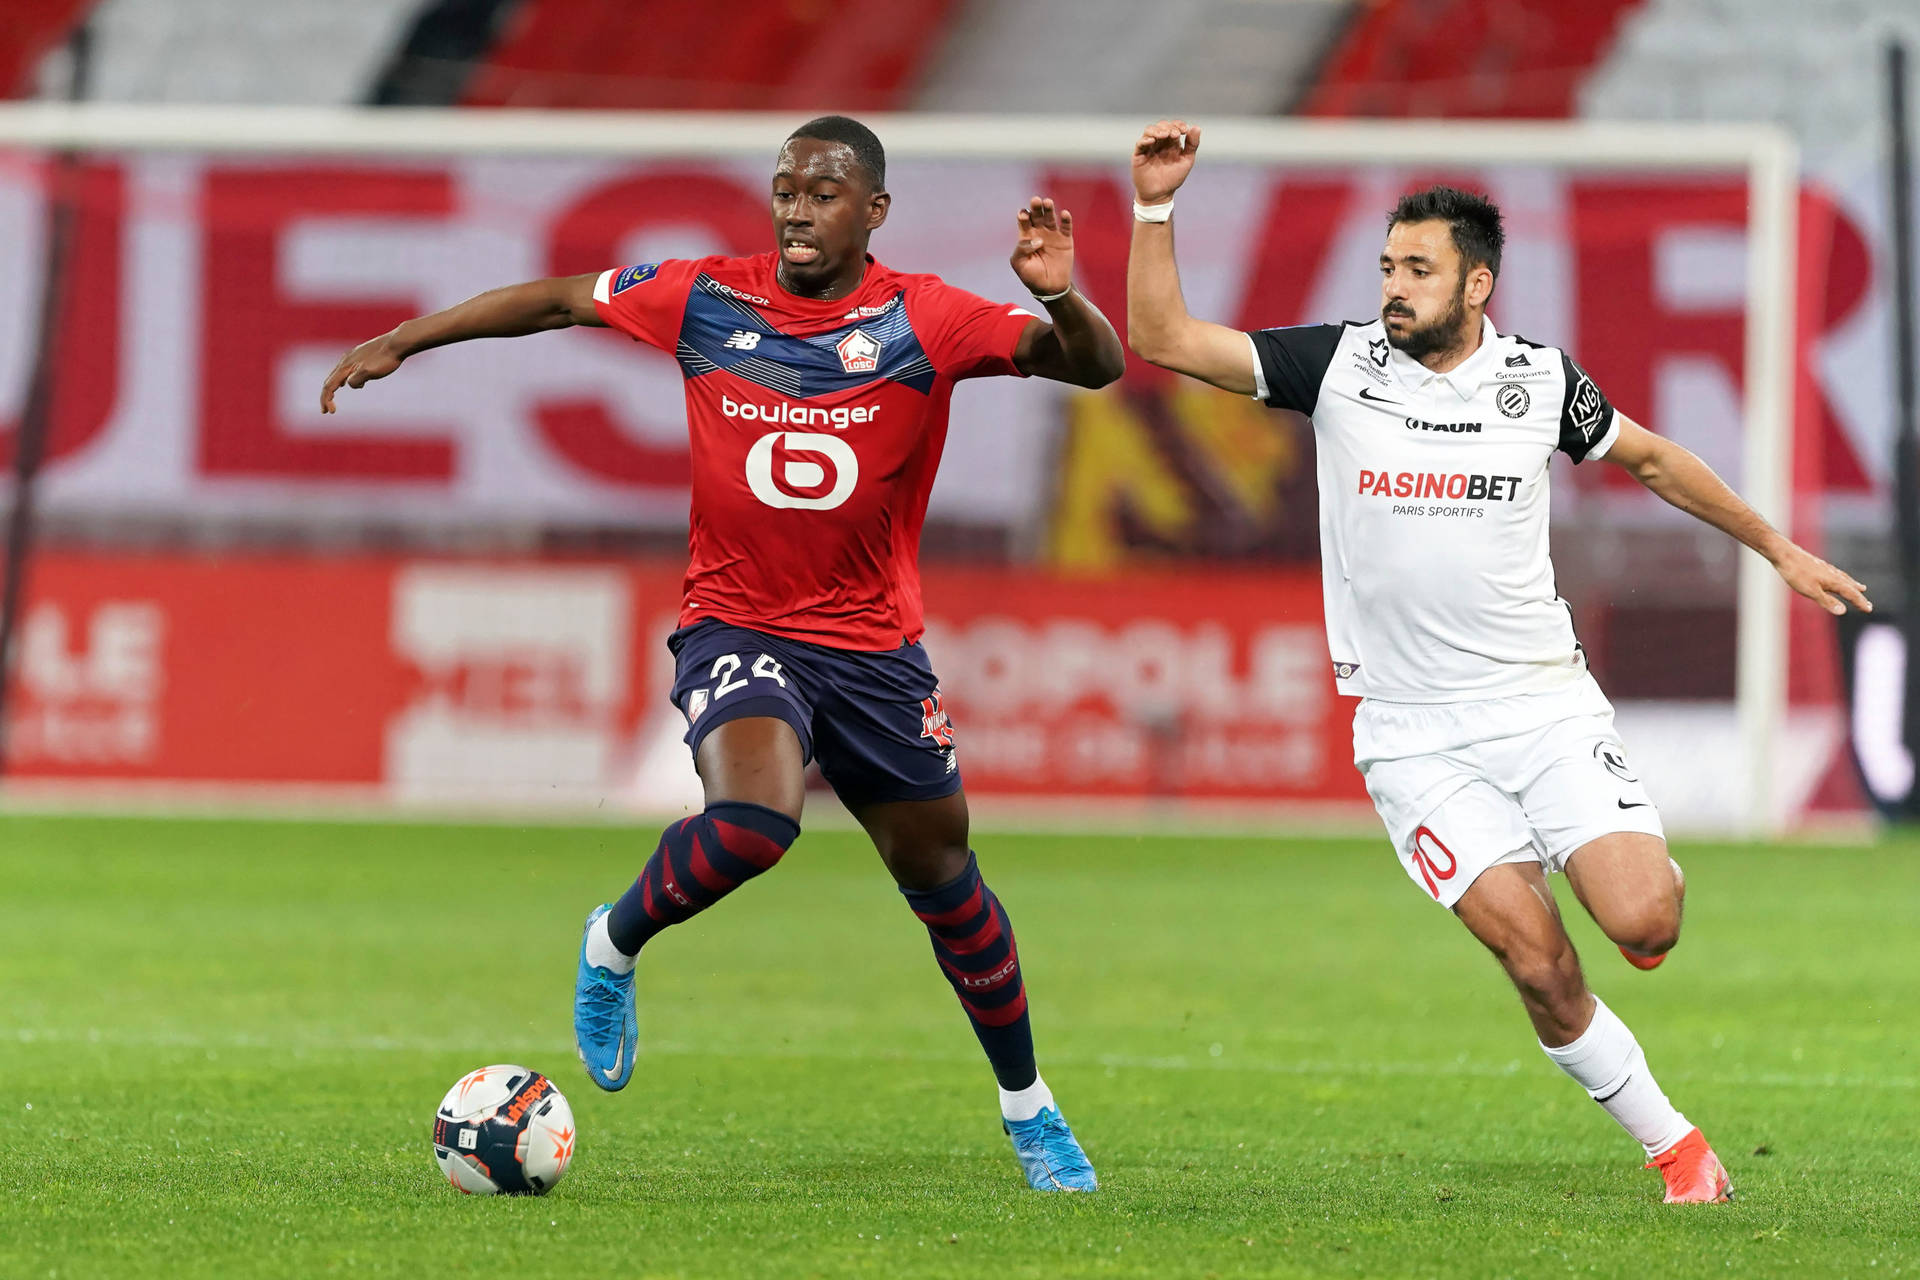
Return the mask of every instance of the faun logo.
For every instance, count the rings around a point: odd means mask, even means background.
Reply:
[[[1483,430],[1480,423],[1459,422],[1433,422],[1409,417],[1404,419],[1407,429],[1434,432],[1458,434],[1479,433]]]
[[[856,329],[834,346],[845,372],[859,374],[876,370],[882,343],[862,329]]]
[[[760,437],[746,454],[745,473],[751,492],[764,504],[775,509],[828,510],[841,506],[851,494],[858,478],[858,459],[847,442],[835,436],[815,433],[775,432]]]

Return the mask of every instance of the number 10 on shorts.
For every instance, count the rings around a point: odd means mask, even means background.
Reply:
[[[1429,891],[1437,902],[1440,898],[1439,882],[1451,880],[1458,871],[1458,860],[1431,829],[1423,825],[1416,830],[1413,838],[1411,856]]]

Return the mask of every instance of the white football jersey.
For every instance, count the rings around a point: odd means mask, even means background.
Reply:
[[[1252,333],[1258,399],[1311,416],[1316,442],[1326,627],[1338,692],[1396,702],[1456,702],[1556,690],[1586,677],[1586,658],[1574,635],[1570,605],[1558,597],[1549,554],[1548,464],[1555,448],[1579,461],[1604,454],[1619,434],[1615,411],[1591,379],[1560,350],[1499,333],[1485,321],[1480,348],[1460,366],[1439,375],[1389,345],[1381,321],[1262,330]]]

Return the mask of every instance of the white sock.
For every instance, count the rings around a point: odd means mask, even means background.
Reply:
[[[1032,1120],[1043,1109],[1056,1107],[1055,1100],[1043,1078],[1036,1075],[1035,1082],[1024,1089],[1013,1091],[1002,1088],[998,1090],[1003,1118],[1012,1121]]]
[[[603,914],[588,928],[584,949],[586,959],[589,965],[605,968],[618,975],[630,974],[635,968],[637,956],[627,954],[619,950],[611,940],[607,922],[607,915]]]
[[[1691,1124],[1672,1106],[1648,1068],[1642,1049],[1628,1027],[1595,995],[1593,1017],[1586,1031],[1571,1043],[1557,1048],[1541,1045],[1546,1055],[1583,1087],[1629,1134],[1641,1143],[1650,1157],[1668,1150],[1691,1130]]]

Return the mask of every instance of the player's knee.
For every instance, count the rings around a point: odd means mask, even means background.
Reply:
[[[1647,903],[1618,923],[1611,932],[1612,940],[1622,947],[1637,954],[1650,957],[1664,954],[1676,945],[1679,938],[1681,922],[1679,906],[1677,901]]]
[[[965,872],[969,855],[967,845],[942,842],[922,845],[900,843],[883,851],[883,857],[893,878],[901,888],[914,891],[927,891],[950,883]]]

